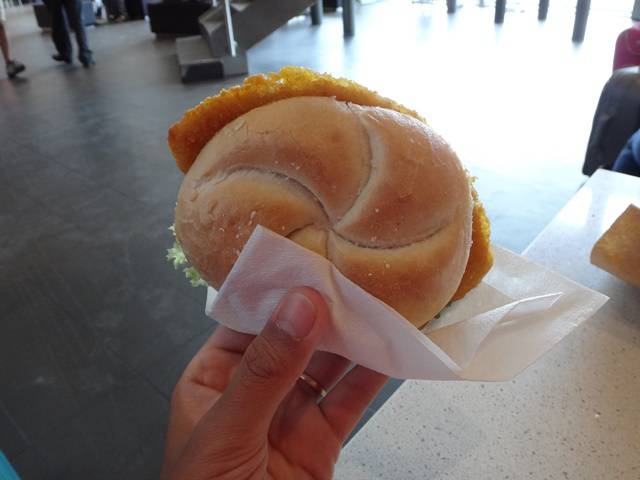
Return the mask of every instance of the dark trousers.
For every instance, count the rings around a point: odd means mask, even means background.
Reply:
[[[120,6],[120,0],[103,0],[103,3],[107,11],[107,15],[110,17],[118,17],[124,14]]]
[[[71,58],[72,54],[72,46],[69,33],[69,25],[74,30],[78,46],[80,60],[91,59],[92,53],[88,46],[85,29],[81,17],[81,0],[44,0],[50,12],[52,24],[52,38],[57,51],[62,55]],[[63,12],[63,7],[67,17],[68,25]]]
[[[630,175],[639,176],[640,178],[640,130],[637,130],[631,137],[617,158],[613,166],[612,170]]]

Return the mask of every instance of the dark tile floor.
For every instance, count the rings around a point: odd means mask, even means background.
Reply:
[[[98,63],[91,71],[52,63],[50,39],[38,31],[30,9],[12,10],[7,21],[16,57],[28,64],[26,75],[16,82],[0,79],[0,416],[0,449],[10,458],[24,479],[157,479],[170,392],[183,367],[214,327],[203,314],[204,291],[191,288],[164,260],[175,197],[181,178],[164,144],[167,126],[201,98],[239,80],[185,86],[180,83],[172,41],[154,39],[144,21],[93,28],[88,34]],[[527,245],[583,181],[580,168],[595,104],[601,87],[608,75],[615,33],[627,23],[624,19],[592,16],[586,43],[578,47],[570,44],[571,20],[565,12],[552,10],[547,24],[536,23],[535,11],[509,15],[504,27],[493,26],[491,9],[478,9],[470,2],[454,16],[446,16],[444,2],[426,5],[389,1],[358,8],[357,37],[343,40],[339,15],[328,15],[320,28],[309,27],[307,19],[295,19],[250,51],[251,72],[271,71],[287,64],[300,64],[354,78],[421,111],[451,141],[473,174],[492,219],[495,242],[518,251]],[[368,419],[400,383],[393,380],[364,416]]]

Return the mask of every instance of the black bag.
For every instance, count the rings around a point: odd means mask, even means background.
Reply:
[[[637,66],[618,70],[611,77],[605,85],[601,94],[594,118],[582,172],[587,175],[591,175],[599,168],[611,169],[618,155],[632,134],[640,128],[640,71]]]

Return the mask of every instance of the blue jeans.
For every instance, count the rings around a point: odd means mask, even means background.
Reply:
[[[68,58],[72,58],[72,46],[69,33],[69,25],[73,28],[77,41],[79,53],[78,57],[82,61],[92,59],[92,53],[88,46],[85,30],[82,19],[82,7],[81,0],[45,0],[45,3],[49,10],[51,15],[53,41],[58,53]],[[63,8],[66,15],[66,21],[63,12]]]
[[[618,172],[640,177],[640,130],[637,130],[631,137],[616,159],[613,166],[612,170]]]

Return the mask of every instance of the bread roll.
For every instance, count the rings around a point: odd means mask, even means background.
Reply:
[[[591,254],[591,263],[635,286],[640,288],[640,208],[630,205],[596,243]]]
[[[405,114],[383,108],[360,106],[325,97],[297,97],[274,102],[251,110],[223,127],[201,151],[185,177],[179,193],[176,211],[176,234],[188,259],[210,285],[219,289],[256,225],[260,224],[327,258],[347,277],[395,309],[416,326],[423,326],[449,302],[459,285],[467,264],[471,242],[473,204],[468,176],[451,148],[424,123]]]

